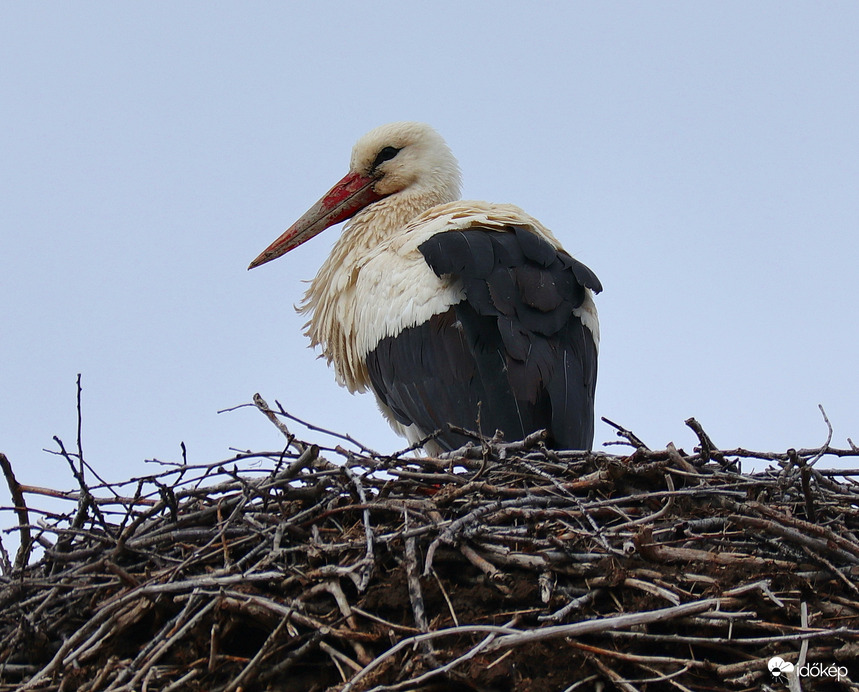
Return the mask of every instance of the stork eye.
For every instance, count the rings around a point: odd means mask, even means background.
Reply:
[[[378,154],[373,163],[372,169],[374,169],[382,163],[395,157],[398,153],[401,150],[392,146],[385,146]]]

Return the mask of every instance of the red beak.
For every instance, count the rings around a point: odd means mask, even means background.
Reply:
[[[370,204],[382,198],[372,187],[377,179],[355,173],[349,173],[330,190],[297,221],[255,259],[250,263],[249,270],[279,257],[315,236],[327,228],[350,218],[356,213]]]

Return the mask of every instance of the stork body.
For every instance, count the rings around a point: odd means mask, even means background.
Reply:
[[[568,255],[550,231],[515,206],[459,200],[459,166],[437,132],[420,123],[396,123],[375,129],[354,145],[350,173],[250,265],[255,267],[287,252],[329,226],[350,219],[310,287],[299,310],[310,315],[305,332],[334,368],[338,382],[354,393],[372,389],[383,413],[395,430],[414,443],[439,430],[437,437],[425,446],[431,452],[456,448],[467,440],[449,429],[449,424],[491,435],[499,428],[510,441],[545,427],[549,444],[557,448],[590,449],[593,435],[593,409],[599,328],[591,292],[602,288],[592,271]]]

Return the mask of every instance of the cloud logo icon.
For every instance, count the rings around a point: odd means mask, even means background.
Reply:
[[[768,663],[768,667],[772,675],[777,678],[783,675],[794,672],[794,664],[777,656],[770,659]]]

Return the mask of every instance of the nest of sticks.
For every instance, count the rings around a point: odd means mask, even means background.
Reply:
[[[859,493],[855,471],[819,469],[815,462],[826,456],[859,456],[859,448],[824,447],[763,454],[741,449],[718,450],[692,418],[700,443],[694,451],[648,449],[633,433],[618,427],[624,453],[548,451],[537,434],[517,443],[483,439],[443,458],[373,452],[344,437],[330,449],[296,440],[284,426],[290,415],[255,403],[289,438],[285,451],[238,454],[227,462],[205,465],[158,462],[157,473],[118,484],[96,483],[82,457],[59,446],[78,483],[74,493],[20,485],[0,454],[16,507],[21,547],[14,559],[6,558],[0,588],[0,690],[211,690],[340,690],[670,690],[852,689],[859,676]],[[47,494],[70,500],[68,514],[46,513],[31,522],[33,496]],[[763,459],[767,470],[744,474],[741,464]],[[775,675],[767,665],[776,655],[784,662]]]

